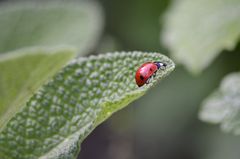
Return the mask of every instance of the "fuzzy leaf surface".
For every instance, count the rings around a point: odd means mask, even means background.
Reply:
[[[68,62],[76,55],[72,49],[43,49],[37,48],[39,49],[25,49],[4,54],[0,55],[0,129],[5,125],[12,115],[18,111],[21,107],[33,94],[38,88],[64,66]]]
[[[86,58],[79,58],[72,61],[57,74],[27,101],[25,105],[7,124],[0,133],[0,158],[69,158],[75,158],[79,151],[81,143],[94,128],[106,119],[113,113],[122,108],[143,95],[154,85],[160,80],[169,74],[174,68],[174,64],[170,59],[163,55],[156,53],[128,52],[119,52],[117,53],[111,53],[98,56],[93,56]],[[148,61],[161,61],[167,64],[167,68],[158,71],[156,77],[151,80],[149,84],[139,88],[135,82],[135,72],[139,66]]]

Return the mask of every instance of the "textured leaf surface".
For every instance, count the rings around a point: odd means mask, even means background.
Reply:
[[[200,113],[200,118],[204,121],[210,122],[216,124],[221,124],[221,128],[225,131],[228,132],[232,132],[239,135],[240,133],[240,73],[233,73],[224,78],[224,79],[221,84],[220,88],[216,91],[209,97],[206,99],[203,105],[203,108]]]
[[[89,2],[67,2],[59,1],[55,2],[51,1],[39,2],[29,2],[13,3],[1,3],[0,8],[0,53],[24,47],[35,46],[45,46],[56,47],[64,45],[69,45],[77,48],[81,54],[85,54],[89,53],[85,50],[91,49],[95,44],[102,30],[102,26],[103,20],[101,9],[97,3]]]
[[[14,52],[10,52],[2,55],[0,55],[0,129],[8,121],[12,114],[19,110],[21,105],[28,100],[33,93],[50,77],[52,76],[75,55],[71,49],[39,49],[26,49]]]
[[[155,53],[127,52],[128,53],[121,53],[107,54],[98,56],[94,56],[87,58],[80,58],[73,61],[59,72],[49,83],[45,85],[27,102],[25,107],[14,116],[2,130],[0,134],[0,158],[74,158],[78,153],[80,144],[85,137],[99,124],[115,112],[141,96],[158,81],[170,73],[174,68],[174,63],[165,56]],[[135,83],[135,71],[142,63],[156,60],[164,62],[168,65],[165,70],[159,70],[156,77],[149,84],[139,88]]]
[[[224,49],[232,50],[238,42],[240,34],[240,0],[201,0],[197,1],[189,0],[180,0],[182,1],[175,0],[166,17],[166,22],[163,33],[163,41],[169,48],[171,52],[173,57],[179,62],[186,66],[188,70],[197,73],[201,71],[208,66],[213,59]]]

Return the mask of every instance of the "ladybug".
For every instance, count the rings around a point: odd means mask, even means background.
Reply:
[[[161,62],[147,62],[143,64],[142,64],[138,69],[136,72],[135,76],[136,84],[140,87],[144,85],[144,84],[148,84],[151,78],[152,77],[156,76],[156,73],[158,70],[166,67],[166,64]]]

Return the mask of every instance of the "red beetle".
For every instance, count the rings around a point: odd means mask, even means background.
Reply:
[[[139,87],[143,86],[144,84],[148,84],[150,79],[151,79],[151,77],[156,75],[156,73],[158,70],[166,67],[166,64],[161,62],[147,62],[143,64],[138,68],[137,72],[136,70],[135,78],[136,82]]]

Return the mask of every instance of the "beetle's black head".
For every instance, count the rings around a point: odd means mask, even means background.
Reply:
[[[157,61],[153,62],[157,65],[158,69],[163,68],[164,68],[168,65],[167,64],[162,62]]]

